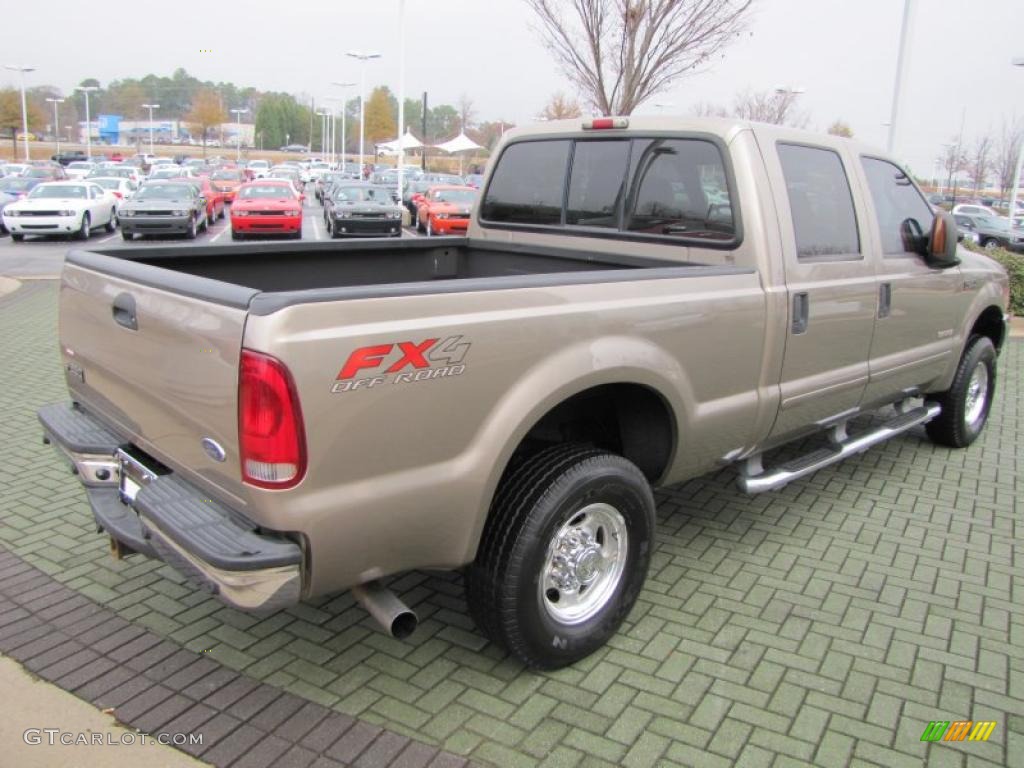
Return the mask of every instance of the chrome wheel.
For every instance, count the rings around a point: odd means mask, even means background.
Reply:
[[[988,396],[989,372],[984,362],[979,362],[972,373],[967,389],[965,403],[965,421],[968,426],[973,427],[984,417]]]
[[[540,599],[550,617],[563,624],[571,625],[580,624],[598,613],[608,602],[622,578],[626,564],[628,537],[624,516],[614,507],[605,503],[594,503],[581,509],[559,529],[549,544],[539,583]]]

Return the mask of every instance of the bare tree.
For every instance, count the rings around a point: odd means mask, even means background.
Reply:
[[[796,100],[799,94],[789,90],[778,91],[742,92],[735,97],[732,112],[733,117],[780,125],[788,125],[801,128],[805,127],[809,121],[807,115],[796,109]]]
[[[700,117],[730,117],[728,110],[721,106],[710,102],[699,102],[691,108],[690,112],[693,116]]]
[[[954,179],[960,172],[964,170],[967,164],[967,158],[962,146],[962,132],[959,137],[954,137],[949,144],[944,145],[942,152],[937,159],[941,166],[948,176],[948,186],[953,188],[955,197]]]
[[[1014,179],[1016,164],[1019,156],[1021,144],[1024,139],[1024,121],[1015,117],[1010,119],[1004,118],[998,143],[995,147],[992,162],[992,169],[997,177],[1000,188],[1000,197],[1004,200],[1008,198]]]
[[[638,106],[682,76],[700,70],[744,30],[747,12],[754,0],[524,0],[537,14],[541,34],[547,47],[564,73],[578,88],[590,105],[603,115],[628,115]]]
[[[460,119],[460,129],[464,132],[468,127],[472,125],[476,114],[475,105],[475,101],[464,92],[460,97],[458,103],[458,107]]]
[[[977,195],[980,188],[984,186],[992,167],[992,139],[988,136],[982,136],[976,140],[972,149],[967,155],[965,170],[973,182],[975,195]]]
[[[853,138],[854,135],[852,130],[848,123],[840,119],[836,119],[828,128],[827,131],[829,134],[848,138]]]
[[[568,119],[581,117],[582,111],[579,102],[575,99],[560,92],[552,95],[548,103],[543,109],[540,114],[543,119],[548,120]]]

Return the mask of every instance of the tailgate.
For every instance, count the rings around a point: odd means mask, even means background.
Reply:
[[[143,450],[207,490],[217,489],[234,504],[244,506],[237,447],[237,396],[239,359],[247,312],[245,308],[217,303],[166,287],[153,287],[133,279],[106,274],[71,263],[65,263],[60,294],[60,341],[67,382],[72,398],[131,438]],[[207,441],[213,441],[223,449],[223,459],[218,461],[218,450]]]

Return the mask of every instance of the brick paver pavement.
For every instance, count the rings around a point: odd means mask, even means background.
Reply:
[[[132,625],[165,639],[165,647],[200,652],[223,667],[358,719],[363,727],[331,741],[337,760],[365,747],[379,726],[486,764],[592,766],[988,766],[1019,765],[1024,749],[1024,606],[1021,601],[1022,510],[1024,342],[1010,341],[1003,355],[995,407],[983,438],[967,452],[936,448],[915,432],[774,493],[748,498],[734,489],[732,469],[660,492],[658,539],[647,586],[621,632],[601,651],[572,668],[545,674],[530,673],[479,636],[466,613],[459,576],[411,573],[391,584],[421,615],[421,627],[408,642],[381,635],[347,593],[256,620],[185,587],[172,569],[146,560],[113,561],[95,530],[79,485],[40,442],[35,407],[65,397],[56,349],[56,287],[33,283],[0,301],[0,356],[4,384],[0,395],[0,544],[68,587],[116,612],[131,625],[98,653],[127,647],[124,670],[148,667],[147,648],[130,647]],[[924,744],[919,739],[929,720],[996,720],[998,725],[988,743]],[[303,718],[236,712],[254,731],[234,725],[241,740]],[[398,743],[376,738],[370,761],[385,765]],[[42,610],[49,605],[45,587],[33,596]]]

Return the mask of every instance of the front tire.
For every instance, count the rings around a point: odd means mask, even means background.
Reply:
[[[116,210],[111,208],[110,217],[106,225],[106,231],[109,233],[114,233],[118,225]]]
[[[596,651],[615,633],[634,604],[646,577],[655,525],[655,506],[649,484],[636,466],[624,458],[584,445],[558,445],[537,453],[506,474],[495,496],[475,560],[466,575],[468,605],[479,629],[532,668],[554,669],[571,664]]]
[[[82,223],[76,235],[76,239],[84,241],[88,240],[91,234],[91,221],[89,213],[85,213],[83,216]]]
[[[996,377],[996,351],[991,339],[981,336],[972,336],[957,368],[950,389],[930,398],[939,403],[942,408],[940,415],[926,424],[927,434],[933,442],[953,448],[964,448],[974,442],[983,430],[989,414],[994,393]]]
[[[999,241],[994,238],[989,238],[983,242],[983,246],[986,250],[991,251],[995,250],[1000,247]]]
[[[122,229],[122,236],[124,241],[133,241],[134,237],[133,233],[126,231]]]
[[[12,242],[18,243],[23,242],[24,238],[24,234],[16,233],[11,233]]]
[[[189,219],[189,226],[186,232],[186,238],[190,240],[194,240],[197,235],[197,226],[195,217],[194,216]]]

